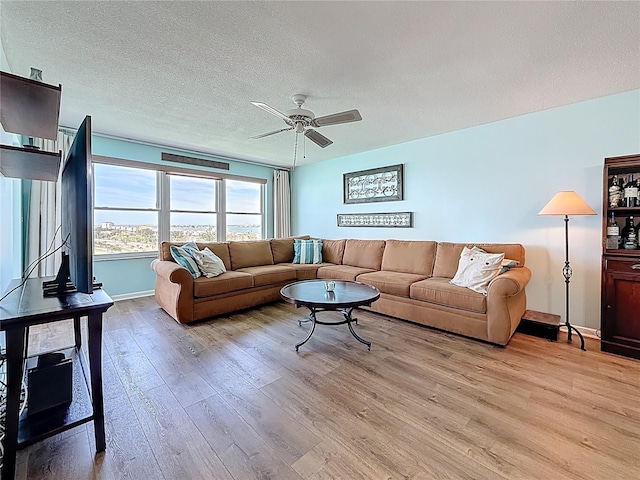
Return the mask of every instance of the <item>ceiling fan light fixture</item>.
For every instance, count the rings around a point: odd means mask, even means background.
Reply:
[[[296,133],[303,133],[304,131],[304,125],[302,121],[297,121],[295,124],[295,129]]]

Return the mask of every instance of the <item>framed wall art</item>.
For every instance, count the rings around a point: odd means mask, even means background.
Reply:
[[[371,213],[337,214],[337,223],[338,227],[374,227],[409,228],[413,227],[413,212],[396,212],[392,213]]]
[[[403,164],[389,166],[343,174],[343,186],[344,204],[353,204],[392,201],[403,200]]]

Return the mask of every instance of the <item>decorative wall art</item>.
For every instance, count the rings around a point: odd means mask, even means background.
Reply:
[[[388,227],[413,228],[413,212],[397,212],[395,213],[369,213],[337,214],[337,225],[340,227]]]
[[[399,164],[390,166],[348,173],[343,174],[344,204],[352,204],[376,202],[403,200],[403,164]]]

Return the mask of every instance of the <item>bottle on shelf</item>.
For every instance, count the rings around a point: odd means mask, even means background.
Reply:
[[[638,249],[638,231],[636,226],[634,222],[634,216],[628,216],[626,224],[622,231],[623,245],[624,249]]]
[[[624,186],[624,207],[635,207],[637,202],[638,194],[638,188],[637,184],[634,180],[632,174],[628,174],[628,182]]]
[[[611,212],[607,225],[606,249],[620,249],[620,230],[618,225],[615,219],[615,213]]]
[[[623,182],[621,178],[620,183],[617,176],[618,175],[614,175],[609,186],[609,204],[610,208],[613,208],[622,206],[624,194],[621,185]]]

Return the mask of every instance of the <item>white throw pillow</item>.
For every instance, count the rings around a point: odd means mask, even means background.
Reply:
[[[460,257],[458,268],[454,277],[449,283],[459,286],[465,287],[482,294],[486,295],[488,283],[501,272],[504,254],[494,254],[484,253],[475,247],[471,249],[464,247]]]
[[[201,250],[190,250],[189,252],[195,260],[203,276],[210,278],[220,275],[227,271],[223,261],[207,248]]]

